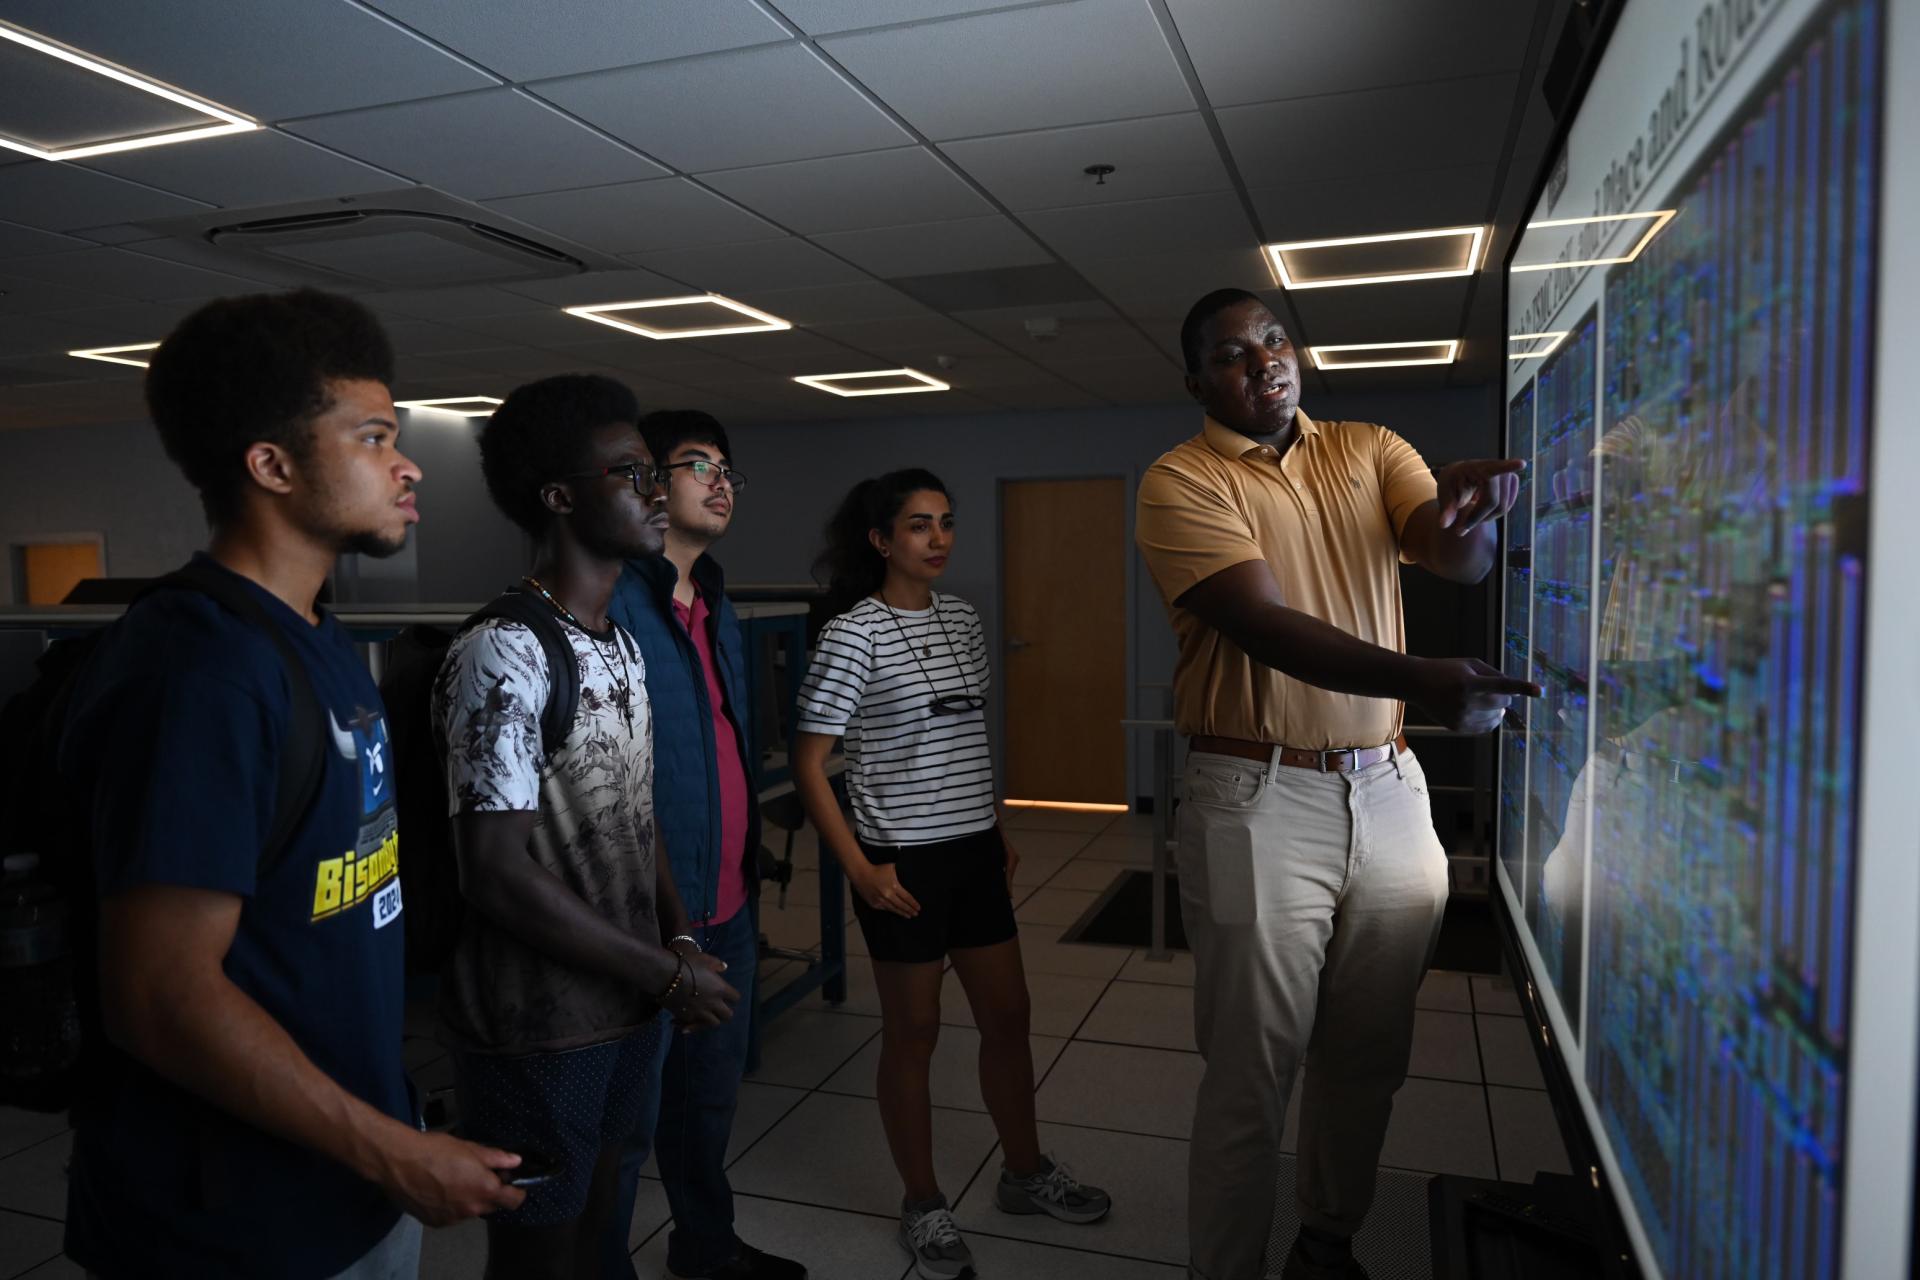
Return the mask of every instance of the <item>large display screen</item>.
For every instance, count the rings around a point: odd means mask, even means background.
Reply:
[[[1546,691],[1503,731],[1500,875],[1536,981],[1646,1267],[1667,1278],[1839,1276],[1848,1085],[1851,942],[1867,556],[1866,490],[1884,12],[1878,0],[1755,3],[1630,6],[1621,18],[1569,135],[1565,154],[1509,264],[1509,451],[1530,461],[1529,490],[1506,532],[1504,661]]]

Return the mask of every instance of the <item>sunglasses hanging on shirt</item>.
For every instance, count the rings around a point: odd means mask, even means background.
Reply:
[[[973,693],[957,651],[945,629],[936,600],[933,607],[934,619],[948,650],[956,665],[962,669],[963,692],[943,694],[932,680],[913,642],[907,635],[898,613],[882,598],[880,602],[893,621],[897,630],[933,694],[929,704],[930,713],[934,716],[955,715],[984,710],[987,701],[984,695]],[[932,646],[928,643],[923,650],[931,657]]]

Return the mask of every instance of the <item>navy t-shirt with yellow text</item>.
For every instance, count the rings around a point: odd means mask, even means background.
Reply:
[[[237,895],[244,905],[224,966],[227,977],[285,1029],[312,1062],[348,1092],[409,1125],[416,1115],[402,1061],[404,950],[393,783],[386,720],[377,689],[342,626],[327,614],[314,625],[250,581],[246,583],[297,652],[326,720],[323,776],[317,797],[281,857],[261,875],[260,852],[272,826],[282,747],[290,726],[292,677],[269,636],[198,591],[167,590],[142,599],[101,641],[74,690],[60,755],[60,769],[84,798],[99,890],[103,898],[143,885],[181,886]],[[75,1261],[104,1277],[155,1276],[317,1278],[343,1270],[392,1230],[400,1212],[379,1189],[321,1155],[251,1127],[129,1060],[105,1095],[91,1100],[77,1128],[69,1191],[66,1250]]]

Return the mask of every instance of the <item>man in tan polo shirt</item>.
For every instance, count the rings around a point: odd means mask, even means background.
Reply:
[[[1363,1278],[1348,1243],[1367,1212],[1391,1106],[1408,1066],[1416,996],[1448,894],[1446,855],[1433,829],[1424,773],[1401,736],[1402,704],[1410,701],[1447,726],[1477,733],[1495,728],[1512,699],[1539,691],[1474,659],[1430,660],[1406,656],[1397,569],[1402,559],[1459,582],[1479,582],[1495,561],[1495,521],[1516,501],[1521,461],[1454,462],[1435,476],[1408,443],[1379,425],[1314,421],[1299,410],[1299,363],[1284,329],[1255,294],[1222,289],[1199,300],[1181,330],[1189,393],[1207,410],[1203,430],[1151,466],[1138,494],[1137,542],[1170,611],[1180,648],[1175,680],[1178,730],[1191,736],[1178,834],[1181,909],[1196,963],[1195,1034],[1206,1062],[1189,1153],[1191,1273],[1206,1280],[1250,1280],[1263,1276],[1284,1118],[1297,1069],[1306,1063],[1297,1177],[1303,1229],[1287,1259],[1287,1280]]]

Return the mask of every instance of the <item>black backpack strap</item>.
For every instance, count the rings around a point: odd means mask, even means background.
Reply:
[[[490,618],[526,625],[541,645],[549,672],[550,687],[541,718],[543,749],[549,760],[564,746],[577,712],[580,694],[578,663],[561,620],[549,605],[531,593],[509,589],[469,618],[463,630]]]
[[[254,626],[270,640],[286,669],[290,696],[288,731],[282,745],[272,824],[259,856],[259,875],[263,877],[278,865],[321,789],[326,745],[330,740],[325,714],[303,663],[280,625],[246,587],[230,573],[198,560],[153,582],[143,593],[167,589],[192,590],[211,598],[224,609]]]

